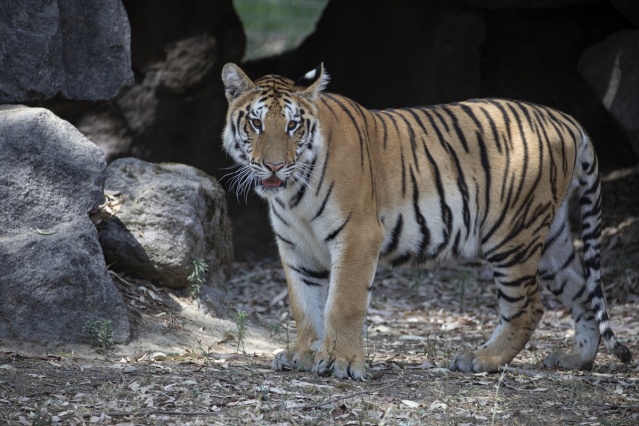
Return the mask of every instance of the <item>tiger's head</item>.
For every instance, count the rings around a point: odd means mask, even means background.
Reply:
[[[311,171],[322,143],[315,102],[329,81],[329,76],[325,73],[323,65],[309,72],[297,83],[276,75],[267,75],[252,82],[236,64],[228,63],[223,67],[222,77],[229,106],[223,136],[223,146],[240,168],[235,172],[231,184],[236,187],[238,194],[245,193],[254,186],[259,195],[266,198],[297,184],[308,185]]]

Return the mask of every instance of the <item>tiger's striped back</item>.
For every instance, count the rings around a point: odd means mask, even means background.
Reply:
[[[382,217],[388,232],[382,253],[394,265],[444,259],[448,257],[474,257],[480,254],[492,262],[512,257],[502,249],[529,228],[549,227],[557,207],[566,196],[576,161],[579,128],[574,121],[553,110],[522,102],[488,99],[431,107],[380,111],[372,114],[380,158],[398,158],[397,162],[385,162],[385,174],[398,176],[396,186],[385,186]],[[543,233],[535,233],[529,244],[529,250],[540,250],[544,242]],[[389,138],[397,142],[388,143]]]

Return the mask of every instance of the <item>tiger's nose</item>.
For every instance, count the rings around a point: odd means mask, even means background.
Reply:
[[[267,162],[265,164],[272,172],[276,172],[283,167],[285,163],[281,162],[277,163],[273,163]]]

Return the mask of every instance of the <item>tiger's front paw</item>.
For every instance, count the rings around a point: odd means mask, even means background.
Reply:
[[[276,354],[272,363],[272,369],[277,371],[290,370],[297,370],[312,371],[314,360],[314,352],[310,350],[288,351],[284,350]]]
[[[322,375],[332,374],[336,378],[351,378],[364,381],[366,380],[366,371],[365,358],[363,353],[349,356],[342,355],[338,353],[325,351],[319,351],[315,356],[315,361],[312,370],[315,374]]]
[[[474,373],[478,373],[482,372],[493,373],[498,372],[500,366],[507,364],[501,357],[482,355],[477,352],[464,352],[455,354],[449,365],[449,370],[456,371]]]

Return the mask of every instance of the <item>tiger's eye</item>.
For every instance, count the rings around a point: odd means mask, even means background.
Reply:
[[[288,130],[293,130],[297,125],[297,123],[296,122],[291,120],[291,121],[288,122]]]
[[[258,129],[262,127],[262,121],[259,119],[253,119],[252,122],[253,126]]]

